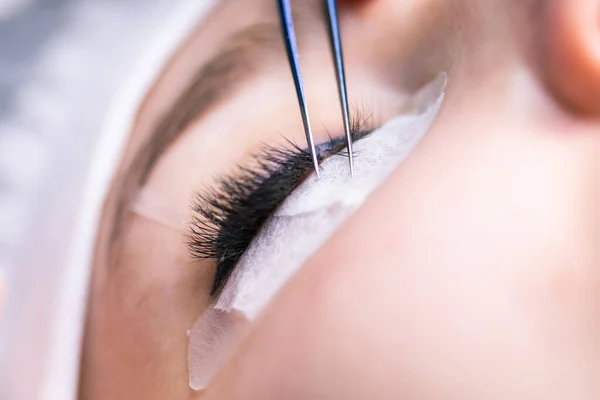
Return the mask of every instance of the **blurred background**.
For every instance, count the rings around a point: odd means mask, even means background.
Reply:
[[[79,342],[85,301],[85,288],[71,283],[87,281],[87,265],[74,265],[73,260],[84,260],[72,251],[78,234],[75,226],[89,174],[90,163],[109,106],[169,13],[184,0],[0,0],[0,281],[0,286],[0,400],[50,399],[70,399],[75,385]],[[64,329],[71,324],[76,329]]]

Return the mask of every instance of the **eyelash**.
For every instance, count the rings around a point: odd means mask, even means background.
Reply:
[[[311,173],[313,168],[310,153],[287,140],[284,146],[266,146],[254,156],[255,164],[251,167],[239,165],[235,173],[226,176],[217,181],[213,188],[197,194],[192,203],[192,215],[188,237],[188,247],[193,260],[217,259],[216,271],[211,290],[211,296],[218,294],[231,274],[240,258],[267,219],[291,192]],[[331,139],[317,148],[319,161],[331,155],[344,155],[345,141],[341,138]],[[368,135],[373,129],[365,129],[370,118],[364,118],[358,113],[354,113],[350,128],[353,142]]]

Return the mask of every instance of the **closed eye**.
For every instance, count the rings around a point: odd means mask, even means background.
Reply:
[[[196,194],[192,206],[192,214],[188,238],[188,248],[193,259],[216,259],[216,271],[211,290],[211,296],[218,294],[231,275],[239,259],[249,246],[267,219],[292,192],[313,170],[312,160],[308,151],[289,142],[282,147],[266,146],[252,157],[252,166],[239,165],[235,172],[218,180],[214,186]],[[337,137],[317,146],[317,153],[320,161],[332,155],[343,155],[346,143],[342,137]],[[354,117],[351,124],[351,134],[354,141],[364,138],[374,129],[367,129],[368,118]]]

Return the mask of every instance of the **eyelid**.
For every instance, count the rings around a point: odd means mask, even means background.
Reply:
[[[129,210],[136,215],[157,223],[165,227],[179,232],[183,234],[189,229],[189,215],[178,213],[172,210],[175,208],[158,193],[146,187],[140,189],[130,206]],[[322,143],[316,147],[319,152],[319,156],[323,158],[338,154],[344,147],[344,141],[341,137],[332,139],[328,142]],[[356,141],[367,134],[355,139]]]
[[[158,223],[168,228],[183,232],[189,224],[187,215],[174,212],[172,207],[163,197],[147,188],[141,188],[130,207],[130,211],[140,216]],[[334,140],[338,144],[337,138],[330,141],[317,146],[319,152],[319,156],[324,158],[339,152],[335,150]],[[339,142],[342,143],[342,138],[339,138]]]

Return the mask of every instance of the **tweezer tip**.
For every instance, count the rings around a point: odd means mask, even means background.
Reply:
[[[320,174],[318,161],[315,159],[314,158],[313,163],[314,167],[317,178],[318,179],[320,179]]]
[[[346,141],[348,156],[350,171],[351,176],[353,179],[354,175],[354,159],[353,154],[352,135],[350,132],[349,124],[346,118],[345,129],[346,137]]]

